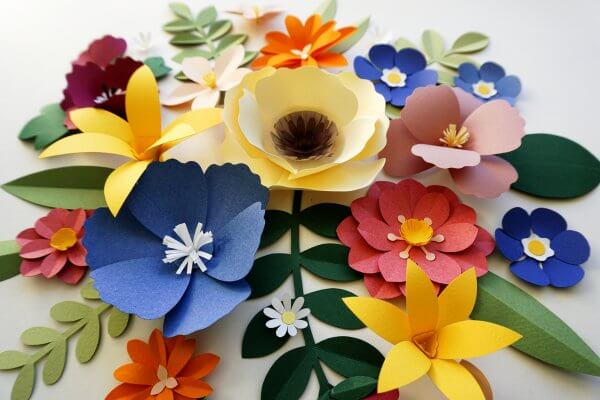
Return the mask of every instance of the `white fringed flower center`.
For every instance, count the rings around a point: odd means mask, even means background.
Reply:
[[[201,250],[202,247],[213,242],[213,236],[212,232],[203,232],[203,223],[198,223],[192,239],[186,223],[178,224],[173,230],[181,240],[175,239],[167,235],[163,239],[163,244],[168,248],[165,252],[165,258],[163,258],[163,263],[173,263],[183,258],[176,273],[179,275],[185,270],[187,274],[191,274],[195,263],[201,271],[205,272],[207,268],[203,260],[207,261],[212,259],[212,254]]]

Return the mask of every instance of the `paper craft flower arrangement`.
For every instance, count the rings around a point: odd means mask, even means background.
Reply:
[[[458,71],[458,76],[454,78],[456,86],[484,101],[500,99],[505,100],[513,106],[516,102],[516,97],[521,93],[521,83],[518,77],[511,75],[507,76],[503,68],[498,64],[491,62],[486,62],[478,69],[473,63],[464,63],[459,66]]]
[[[269,328],[276,329],[276,336],[281,337],[286,335],[295,336],[299,330],[306,328],[308,324],[304,319],[310,314],[310,310],[303,307],[305,298],[301,297],[295,299],[293,303],[287,293],[283,299],[273,298],[272,303],[272,307],[266,307],[263,311],[265,315],[271,319],[265,324]]]

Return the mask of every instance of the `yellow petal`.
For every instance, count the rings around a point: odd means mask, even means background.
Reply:
[[[522,338],[520,334],[500,325],[484,321],[467,320],[453,323],[442,328],[438,333],[438,342],[437,357],[443,359],[457,359],[477,357],[485,355],[494,352],[510,345]]]
[[[452,280],[448,286],[441,293],[438,300],[439,304],[439,308],[437,328],[438,330],[452,323],[468,319],[472,311],[475,304],[477,293],[476,273],[473,267]]]
[[[105,197],[108,207],[112,214],[116,216],[138,180],[152,161],[140,161],[134,160],[126,163],[116,169],[109,175],[105,183],[104,191]]]
[[[169,124],[163,131],[163,137],[176,126],[182,124],[190,125],[197,134],[223,122],[222,115],[223,117],[223,110],[219,108],[205,108],[184,113]]]
[[[466,360],[461,360],[460,365],[467,369],[475,379],[479,385],[483,393],[486,400],[493,400],[493,392],[490,384],[486,377],[481,370],[480,370],[473,364]]]
[[[161,113],[158,87],[152,71],[146,66],[142,66],[135,71],[129,80],[126,91],[125,98],[127,119],[134,136],[136,150],[141,153],[161,136]]]
[[[412,342],[406,341],[396,344],[387,355],[381,369],[378,381],[378,391],[379,393],[393,390],[409,384],[427,373],[431,366],[431,360],[424,355]]]
[[[433,359],[431,362],[431,368],[429,371],[429,376],[444,395],[450,400],[485,400],[485,397],[477,381],[467,369],[453,360],[445,360]]]
[[[129,144],[113,136],[100,133],[80,133],[65,138],[49,146],[45,151],[41,153],[40,158],[52,157],[60,155],[80,153],[106,153],[124,156],[129,158],[133,158],[134,154]]]
[[[411,330],[413,335],[434,331],[436,327],[438,318],[438,299],[432,283],[424,271],[415,263],[409,259],[407,263],[406,303]]]
[[[155,149],[167,144],[171,144],[171,147],[180,142],[198,133],[188,124],[183,123],[178,125],[177,125],[164,134],[155,142],[150,146],[147,150]]]
[[[386,118],[384,122],[380,117],[375,124],[375,133],[371,137],[364,147],[362,151],[353,159],[357,160],[362,160],[376,155],[383,150],[387,142],[387,131],[389,127],[389,119]]]
[[[359,319],[370,329],[379,336],[393,344],[408,340],[410,337],[410,329],[407,314],[402,310],[396,306],[386,301],[369,297],[346,297],[343,300],[346,305],[354,314]]]
[[[130,144],[133,142],[133,134],[129,125],[124,119],[106,110],[88,107],[74,110],[69,112],[69,117],[76,127],[83,132],[97,132],[102,133],[116,137]]]

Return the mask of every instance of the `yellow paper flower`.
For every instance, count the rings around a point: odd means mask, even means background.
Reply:
[[[181,141],[222,122],[222,109],[210,108],[193,111],[182,115],[161,131],[161,111],[157,83],[150,69],[146,66],[142,66],[131,76],[126,89],[125,97],[127,121],[105,110],[94,108],[83,108],[72,111],[68,114],[75,125],[82,133],[66,137],[47,148],[39,157],[42,158],[75,153],[105,153],[123,156],[132,159],[111,172],[105,183],[104,192],[107,204],[113,215],[117,214],[137,181],[152,161],[162,161],[164,152]]]
[[[228,91],[225,98],[224,119],[226,126],[226,136],[222,148],[223,161],[245,163],[258,175],[265,186],[280,188],[305,189],[323,191],[352,191],[370,184],[382,168],[385,160],[368,160],[385,146],[386,134],[389,122],[385,115],[385,100],[375,92],[372,84],[348,72],[333,74],[314,67],[304,67],[296,69],[276,69],[268,67],[246,75],[239,86]]]
[[[488,322],[468,319],[475,304],[477,289],[476,276],[474,268],[464,272],[450,283],[438,298],[428,277],[415,263],[409,260],[407,270],[406,312],[386,301],[368,297],[357,297],[345,298],[344,302],[361,321],[377,334],[394,345],[386,357],[379,376],[378,385],[378,392],[386,392],[406,385],[427,374],[442,392],[451,400],[485,400],[484,393],[474,376],[456,360],[486,355],[513,344],[520,339],[521,335],[505,327]]]

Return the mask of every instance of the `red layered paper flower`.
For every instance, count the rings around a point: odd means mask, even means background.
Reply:
[[[365,274],[365,285],[372,296],[385,299],[402,295],[405,290],[407,259],[411,259],[419,265],[438,286],[447,284],[465,270],[474,267],[479,277],[487,272],[487,256],[494,250],[494,241],[489,233],[476,225],[476,212],[470,207],[463,204],[453,191],[443,186],[425,186],[414,180],[410,179],[396,183],[379,181],[372,185],[367,195],[354,201],[351,206],[352,214],[339,225],[337,233],[341,241],[350,248],[349,259],[350,267]]]

